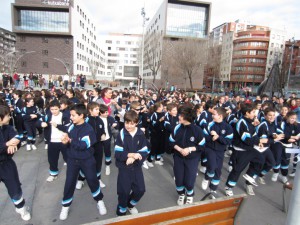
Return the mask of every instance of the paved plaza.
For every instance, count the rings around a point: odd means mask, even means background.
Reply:
[[[91,195],[89,188],[86,184],[81,191],[76,189],[73,203],[70,209],[69,218],[65,221],[60,221],[59,216],[65,178],[66,167],[61,159],[59,163],[60,173],[58,179],[51,183],[45,182],[48,175],[48,169],[47,152],[44,148],[44,142],[37,144],[39,150],[27,152],[23,146],[14,157],[17,164],[26,203],[31,208],[32,218],[29,222],[22,221],[19,215],[15,213],[14,207],[8,195],[5,187],[3,183],[0,184],[0,225],[7,225],[29,224],[38,225],[58,225],[62,224],[67,225],[84,224],[98,221],[101,225],[101,220],[116,217],[115,213],[117,204],[116,186],[117,178],[117,170],[113,163],[110,177],[102,174],[102,179],[106,186],[103,190],[104,195],[104,199],[108,212],[106,216],[100,216],[97,209],[96,204]],[[274,183],[270,180],[270,174],[267,178],[267,185],[261,185],[255,189],[256,196],[248,196],[245,203],[242,208],[239,220],[241,225],[280,225],[284,224],[286,218],[286,214],[282,212],[282,184],[278,182]],[[161,208],[176,206],[177,197],[173,177],[171,156],[165,156],[164,166],[155,165],[155,167],[144,171],[146,187],[146,193],[139,203],[137,207],[140,212],[144,212]],[[195,187],[195,201],[199,201],[206,193],[201,188],[201,183],[203,175],[199,174]],[[224,168],[219,193],[222,198],[224,195],[224,186],[228,173]],[[242,177],[238,182],[238,186],[234,190],[235,195],[244,193],[244,181]]]

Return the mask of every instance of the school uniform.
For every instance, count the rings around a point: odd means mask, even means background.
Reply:
[[[142,130],[138,128],[136,132],[133,137],[126,129],[122,129],[119,134],[116,141],[115,147],[115,151],[116,167],[119,169],[117,182],[118,204],[116,212],[118,216],[126,214],[127,208],[131,208],[135,207],[139,200],[141,199],[145,192],[145,187],[144,178],[142,170],[142,166],[144,161],[149,153],[149,150],[147,146],[147,140]],[[138,153],[142,156],[142,160],[135,160],[133,164],[126,165],[129,153]]]
[[[148,157],[148,162],[152,162],[155,158],[156,161],[160,161],[161,157],[164,152],[165,144],[165,139],[164,134],[165,136],[164,127],[164,123],[163,121],[159,121],[164,115],[166,113],[162,112],[158,113],[159,112],[155,112],[151,115],[150,120],[150,128],[151,126],[150,133],[150,137],[151,149],[150,153]]]
[[[84,174],[93,196],[94,200],[99,201],[103,199],[103,195],[100,189],[100,185],[97,176],[96,165],[96,161],[94,157],[94,150],[92,146],[96,143],[96,137],[95,133],[93,129],[89,124],[84,122],[84,123],[80,125],[76,125],[72,124],[67,131],[68,135],[71,140],[67,145],[67,155],[68,157],[66,178],[62,203],[63,206],[66,207],[70,206],[73,200],[73,196],[79,172],[81,170]]]
[[[284,139],[280,142],[284,143],[282,145],[282,151],[280,152],[274,152],[273,151],[276,163],[276,164],[273,168],[274,173],[279,173],[279,171],[280,169],[283,176],[287,176],[288,172],[289,165],[291,154],[286,153],[286,149],[293,146],[293,144],[288,142],[291,136],[299,136],[300,134],[299,125],[297,124],[293,124],[287,123],[284,119],[281,124],[281,128],[282,130],[285,135]],[[293,143],[296,144],[296,143],[297,142]]]
[[[201,153],[204,149],[205,143],[205,138],[203,132],[201,128],[193,124],[187,125],[178,124],[170,136],[169,140],[170,142],[170,146],[172,149],[176,145],[182,148],[191,147],[196,147],[196,151],[192,151],[189,155],[185,156],[181,155],[178,151],[174,150],[174,156],[173,154],[174,162],[174,167],[173,167],[175,178],[176,189],[178,194],[181,195],[187,194],[187,196],[194,196],[194,186],[196,178],[197,170],[200,158]]]
[[[101,178],[101,172],[103,156],[103,150],[101,147],[101,137],[104,133],[105,134],[103,121],[99,118],[99,116],[96,117],[92,116],[88,116],[86,119],[86,121],[93,129],[96,135],[96,142],[93,147],[94,149],[94,155],[96,162],[97,177],[99,181]]]
[[[105,158],[105,165],[107,165],[107,166],[111,164],[111,143],[112,133],[112,129],[111,129],[113,124],[118,122],[113,118],[114,117],[109,116],[106,118],[100,116],[100,119],[102,122],[105,133],[105,140],[101,141],[101,145],[104,152]]]
[[[44,128],[44,138],[46,142],[48,145],[48,156],[49,168],[49,172],[51,176],[57,176],[59,172],[58,168],[58,164],[59,154],[62,153],[64,161],[67,162],[67,150],[66,145],[62,144],[61,139],[63,132],[67,132],[67,126],[71,125],[70,124],[70,120],[68,117],[64,117],[63,113],[60,112],[57,116],[55,116],[50,113],[40,118],[38,122],[38,126],[41,127],[42,122],[43,122],[47,123],[47,127]],[[57,127],[52,126],[50,122],[55,122],[57,125]]]
[[[167,112],[165,115],[164,121],[165,135],[164,134],[165,140],[165,145],[164,149],[166,149],[166,152],[169,154],[173,153],[173,149],[170,149],[169,146],[169,138],[174,129],[179,122],[178,116],[172,116]]]
[[[27,131],[27,144],[33,144],[34,146],[36,139],[36,122],[37,122],[39,118],[38,109],[36,106],[31,106],[33,107],[24,107],[22,110],[22,116],[24,123],[25,130]],[[33,119],[29,116],[32,114],[38,115],[37,116],[37,118],[33,118]]]
[[[20,209],[21,208],[25,205],[25,201],[23,197],[22,191],[17,168],[16,164],[12,158],[14,154],[8,154],[7,151],[8,148],[5,143],[13,138],[16,138],[20,140],[20,136],[17,135],[17,133],[12,126],[8,125],[4,125],[0,127],[0,182],[2,181],[5,185],[7,189],[9,195],[16,208]]]
[[[216,190],[220,182],[221,172],[223,166],[224,154],[225,150],[226,152],[226,147],[231,144],[233,137],[233,131],[231,126],[224,121],[217,123],[213,121],[208,124],[207,130],[204,130],[206,141],[205,154],[207,158],[207,167],[205,175],[205,180],[211,181],[209,186],[212,191]],[[219,137],[214,142],[212,139],[213,135],[209,134],[213,131],[215,131]]]
[[[15,100],[14,103],[14,108],[13,115],[15,127],[21,139],[22,137],[23,139],[24,127],[22,115],[22,113],[23,105],[24,105],[23,100],[19,98],[20,99]]]
[[[235,151],[234,150],[231,158],[233,169],[229,174],[226,182],[226,186],[230,188],[235,187],[240,175],[249,163],[249,162],[257,157],[258,159],[262,160],[259,152],[254,149],[254,145],[259,145],[259,138],[255,131],[255,126],[251,123],[254,121],[247,118],[243,117],[236,123],[236,127],[234,130],[233,146]]]

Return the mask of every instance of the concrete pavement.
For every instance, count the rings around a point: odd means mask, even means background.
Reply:
[[[108,212],[106,216],[100,216],[97,209],[96,204],[91,195],[89,188],[86,184],[82,190],[76,190],[73,203],[70,209],[69,218],[65,221],[60,221],[59,216],[65,179],[66,167],[63,165],[62,156],[59,163],[60,173],[58,179],[51,183],[46,182],[48,175],[48,169],[47,152],[44,148],[44,144],[39,142],[37,151],[26,152],[24,146],[15,154],[14,159],[17,164],[24,194],[24,197],[32,212],[32,218],[29,222],[22,221],[19,215],[15,213],[14,207],[7,193],[7,191],[3,183],[0,184],[0,225],[7,225],[27,224],[40,225],[59,224],[70,225],[88,223],[99,221],[110,218],[116,217],[115,213],[117,204],[116,186],[117,178],[117,170],[113,163],[111,166],[111,176],[106,176],[103,171],[102,179],[106,186],[102,190],[104,194],[104,199]],[[282,185],[279,181],[275,183],[270,180],[270,175],[267,175],[267,185],[261,185],[255,189],[256,196],[248,196],[246,203],[243,207],[240,216],[240,225],[283,225],[286,218],[286,214],[282,212]],[[171,156],[165,156],[164,166],[155,165],[155,167],[144,171],[146,187],[146,192],[144,196],[137,206],[138,210],[142,212],[168,207],[176,205],[177,197],[173,177]],[[201,188],[201,183],[203,176],[199,171],[195,187],[195,201],[199,201],[206,193]],[[228,172],[223,168],[219,196],[224,196],[224,185]],[[239,194],[244,193],[244,181],[241,177],[237,186],[234,190],[234,194]]]

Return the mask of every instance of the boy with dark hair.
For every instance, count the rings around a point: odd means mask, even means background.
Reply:
[[[21,146],[25,145],[26,143],[23,138],[24,127],[22,115],[22,111],[24,104],[23,100],[22,99],[22,91],[18,90],[15,90],[13,93],[14,104],[13,105],[14,110],[13,113],[14,120],[16,131],[17,129],[18,134],[22,141]]]
[[[103,156],[103,150],[101,146],[101,139],[105,139],[104,125],[102,121],[99,117],[99,104],[96,102],[92,102],[88,103],[87,108],[89,115],[86,119],[85,122],[86,122],[91,125],[96,135],[96,142],[93,146],[94,150],[95,150],[94,155],[96,162],[97,177],[99,181],[101,189],[102,187],[103,189],[106,185],[101,181],[101,172]],[[84,174],[80,171],[76,187],[82,187],[84,182],[85,178]]]
[[[67,162],[67,158],[66,145],[62,144],[61,137],[66,130],[66,126],[70,123],[70,118],[64,116],[62,112],[60,112],[60,103],[56,100],[54,100],[49,103],[50,113],[41,118],[40,119],[38,125],[44,128],[44,136],[45,140],[48,144],[48,161],[50,166],[49,171],[50,175],[47,179],[47,182],[51,182],[58,178],[57,177],[59,172],[58,167],[58,162],[60,151],[62,154],[65,162]]]
[[[76,181],[80,170],[83,172],[91,190],[93,198],[97,201],[97,205],[100,215],[105,215],[107,212],[105,205],[103,201],[103,195],[101,191],[99,182],[97,178],[96,163],[94,156],[94,151],[93,146],[96,141],[96,136],[94,131],[90,125],[84,121],[87,114],[86,106],[82,104],[78,104],[71,107],[70,111],[71,115],[71,119],[73,123],[69,128],[66,134],[63,135],[62,139],[62,143],[67,144],[68,152],[68,158],[66,180],[64,190],[64,194],[62,202],[62,209],[60,215],[60,220],[66,220],[69,212],[69,208],[72,203],[74,191],[75,191]]]
[[[233,131],[231,126],[224,121],[227,115],[225,108],[219,108],[214,109],[213,117],[213,121],[208,124],[207,130],[204,128],[204,134],[206,134],[206,145],[205,152],[207,159],[207,169],[204,178],[202,182],[202,189],[206,190],[209,184],[210,188],[210,191],[213,197],[216,197],[216,191],[218,186],[220,182],[221,172],[223,164],[224,156],[224,152],[226,151],[226,147],[231,144],[233,137]]]
[[[144,194],[145,190],[145,186],[143,174],[142,169],[143,162],[146,159],[149,152],[147,145],[147,140],[143,132],[137,125],[139,119],[138,115],[135,111],[131,110],[124,115],[125,125],[124,123],[125,128],[121,130],[117,138],[115,147],[115,151],[116,165],[119,170],[118,175],[117,187],[118,199],[118,206],[116,212],[117,216],[122,216],[126,214],[127,209],[132,214],[137,214],[138,212],[135,206]]]
[[[6,106],[0,105],[0,128],[1,126],[0,133],[0,180],[4,183],[7,188],[9,195],[16,208],[16,212],[21,215],[21,218],[26,221],[30,220],[31,216],[26,207],[25,206],[25,201],[23,197],[22,191],[17,168],[15,163],[12,158],[14,153],[16,152],[18,148],[17,146],[20,142],[19,137],[12,126],[8,125],[10,120],[10,109]]]
[[[99,108],[100,114],[100,118],[104,126],[105,136],[105,137],[102,141],[101,139],[102,148],[104,152],[105,156],[105,166],[106,164],[105,173],[106,175],[110,175],[111,154],[111,149],[112,127],[116,127],[117,126],[117,122],[113,117],[109,116],[108,110],[108,106],[104,105],[105,104],[100,104]]]
[[[233,194],[232,188],[235,187],[240,175],[249,163],[250,161],[259,156],[259,152],[254,149],[254,145],[260,145],[268,142],[268,138],[262,138],[260,139],[255,131],[255,124],[253,124],[255,116],[255,106],[250,103],[241,104],[241,108],[240,110],[243,116],[239,120],[236,124],[236,128],[234,131],[233,145],[234,149],[232,157],[231,157],[233,169],[229,174],[227,180],[225,188],[225,192],[227,196],[232,196]]]

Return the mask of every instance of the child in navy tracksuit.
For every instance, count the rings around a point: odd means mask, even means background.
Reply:
[[[274,153],[274,155],[276,163],[275,167],[273,169],[274,174],[272,176],[272,181],[276,182],[278,178],[279,172],[279,170],[281,170],[282,178],[282,182],[285,183],[288,181],[287,177],[288,173],[289,163],[291,154],[286,153],[286,148],[292,148],[294,143],[295,145],[300,138],[300,134],[299,125],[297,122],[297,115],[295,112],[291,111],[292,112],[288,112],[285,118],[282,122],[281,125],[281,129],[283,130],[284,134],[284,139],[280,142],[282,142],[282,151],[280,152]]]
[[[169,138],[174,129],[179,122],[178,123],[178,119],[177,112],[178,114],[177,104],[173,103],[169,103],[167,106],[167,112],[165,115],[164,119],[165,135],[165,148],[167,153],[169,154],[173,153],[172,150],[174,149],[170,149],[169,146]]]
[[[58,164],[59,154],[62,153],[65,162],[67,162],[67,156],[66,147],[61,141],[61,137],[66,130],[70,123],[70,118],[63,115],[60,111],[60,103],[56,100],[54,100],[49,103],[50,113],[47,114],[39,119],[39,126],[44,128],[44,136],[45,140],[48,144],[48,152],[49,172],[50,176],[47,178],[47,182],[53,182],[57,177],[59,172],[58,168]]]
[[[100,104],[99,110],[100,112],[100,118],[104,126],[105,136],[105,137],[101,142],[102,147],[102,151],[104,151],[105,159],[105,163],[106,167],[105,172],[106,175],[110,175],[111,154],[111,144],[112,132],[111,128],[113,127],[117,127],[117,122],[113,117],[109,116],[108,110],[108,106],[104,105],[105,104]]]
[[[145,186],[143,174],[142,169],[143,162],[146,158],[149,152],[147,145],[147,140],[144,133],[141,129],[136,127],[139,119],[138,115],[135,111],[131,110],[126,113],[124,117],[125,123],[125,128],[121,130],[117,138],[115,147],[115,151],[116,165],[119,170],[117,183],[118,203],[116,214],[120,216],[125,215],[127,210],[128,209],[131,214],[135,214],[139,212],[138,211],[135,206],[144,194],[145,190]]]
[[[192,108],[184,106],[179,109],[179,124],[176,126],[169,139],[170,143],[170,147],[174,148],[174,167],[173,167],[175,178],[176,189],[179,196],[177,203],[179,205],[183,205],[186,197],[186,204],[191,204],[193,201],[194,190],[194,186],[196,178],[197,170],[200,158],[201,153],[204,149],[205,141],[204,135],[202,129],[193,123],[194,120]]]
[[[27,148],[26,146],[27,151],[35,150],[38,148],[35,146],[36,136],[36,124],[39,118],[38,108],[35,106],[34,105],[34,100],[31,98],[26,98],[25,100],[26,108],[25,106],[22,110],[22,116],[24,123],[25,130],[27,131]]]
[[[229,174],[227,180],[225,188],[225,192],[227,196],[232,196],[233,194],[232,188],[235,187],[240,175],[249,163],[249,162],[257,157],[259,158],[260,154],[256,149],[255,151],[254,145],[258,145],[263,144],[268,142],[268,138],[262,138],[260,139],[256,133],[254,124],[253,124],[255,116],[255,106],[250,103],[241,104],[241,110],[242,116],[236,124],[236,127],[234,131],[233,145],[234,149],[231,159],[233,168]]]
[[[12,160],[13,155],[17,150],[20,139],[16,132],[12,126],[8,125],[10,120],[10,109],[6,106],[1,105],[0,108],[0,182],[2,181],[5,185],[7,187],[8,193],[10,197],[16,208],[16,212],[20,214],[22,219],[26,221],[31,220],[31,215],[27,210],[25,206],[25,201],[23,197],[22,191],[17,168],[15,163],[13,159]]]
[[[24,130],[23,125],[22,111],[24,103],[22,99],[21,100],[22,94],[20,90],[16,90],[13,94],[14,102],[14,108],[13,115],[14,119],[15,127],[21,140],[23,139],[23,134]]]
[[[165,142],[164,135],[165,135],[164,128],[164,117],[165,113],[163,111],[163,106],[161,102],[156,102],[153,106],[154,113],[152,114],[150,118],[151,128],[150,139],[151,147],[151,151],[148,157],[148,163],[147,161],[148,166],[153,167],[152,161],[155,160],[155,164],[162,165],[163,165],[163,162],[161,161],[161,157],[164,152],[165,145],[164,142]]]
[[[92,102],[88,103],[87,108],[89,115],[86,119],[86,122],[91,125],[96,135],[96,142],[93,147],[95,151],[94,150],[94,155],[96,162],[97,177],[99,181],[101,189],[105,187],[105,185],[101,180],[101,172],[103,156],[103,151],[101,143],[101,139],[105,139],[105,134],[103,121],[100,119],[99,114],[99,104],[96,102]],[[80,173],[76,186],[76,189],[81,189],[83,185],[85,178],[85,177],[81,170]]]
[[[233,138],[233,131],[231,126],[225,122],[226,112],[225,108],[215,108],[213,116],[213,121],[208,124],[207,129],[204,130],[204,134],[206,134],[206,143],[205,154],[207,158],[207,167],[206,171],[205,176],[202,182],[202,189],[206,190],[209,184],[211,193],[213,194],[213,197],[216,197],[216,191],[218,186],[220,182],[221,172],[223,166],[224,154],[228,145],[230,145]]]
[[[69,207],[72,203],[77,179],[80,169],[84,174],[86,179],[92,193],[93,198],[97,201],[97,205],[100,215],[103,215],[107,213],[107,211],[103,201],[103,195],[101,191],[99,182],[97,178],[96,163],[94,156],[94,150],[92,146],[96,143],[96,137],[95,133],[93,129],[89,124],[85,122],[85,118],[87,114],[86,106],[82,104],[78,104],[71,107],[70,111],[71,115],[71,119],[73,123],[68,129],[67,133],[63,135],[62,139],[62,143],[67,144],[67,153],[68,157],[66,179],[64,190],[64,194],[62,202],[62,209],[60,215],[60,220],[66,220],[68,216]]]

